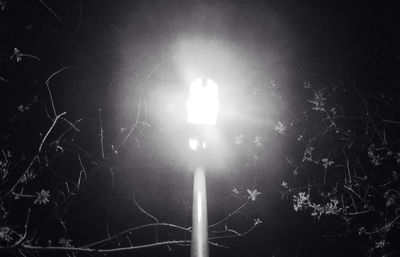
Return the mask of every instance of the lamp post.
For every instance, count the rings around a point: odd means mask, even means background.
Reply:
[[[191,83],[187,105],[187,119],[188,123],[193,125],[196,133],[193,137],[189,139],[189,148],[197,155],[201,155],[205,150],[207,145],[205,132],[206,126],[212,126],[216,124],[219,110],[218,87],[216,83],[209,79],[198,78]],[[202,156],[195,156],[199,157],[195,167],[193,193],[192,220],[191,253],[191,257],[209,257],[208,242],[208,230],[207,207],[206,190],[205,173],[204,175],[205,168],[202,162]]]

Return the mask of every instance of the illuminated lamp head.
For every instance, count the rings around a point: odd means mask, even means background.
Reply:
[[[189,124],[208,125],[215,125],[217,122],[217,118],[219,110],[219,106],[218,87],[216,83],[210,79],[198,78],[191,83],[190,86],[189,96],[187,102],[187,121]]]

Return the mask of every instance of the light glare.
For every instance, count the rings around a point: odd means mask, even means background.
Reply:
[[[215,125],[217,121],[217,118],[219,110],[218,87],[216,83],[210,79],[206,79],[198,78],[192,82],[190,86],[189,97],[187,103],[187,119],[188,123],[206,125]]]
[[[196,151],[199,145],[199,141],[197,139],[191,138],[189,140],[189,148],[194,151]]]

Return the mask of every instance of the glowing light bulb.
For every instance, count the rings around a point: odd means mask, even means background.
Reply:
[[[191,138],[189,140],[189,148],[194,151],[196,151],[199,145],[199,141],[197,139]]]
[[[216,83],[210,79],[198,78],[191,83],[190,87],[189,96],[187,102],[187,122],[192,124],[209,125],[215,125],[217,121],[218,111],[219,113],[219,108],[218,87]]]

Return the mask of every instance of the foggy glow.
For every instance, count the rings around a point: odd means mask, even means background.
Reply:
[[[219,110],[218,87],[216,83],[210,79],[206,79],[198,78],[191,83],[190,88],[189,95],[187,103],[187,119],[188,123],[194,124],[209,125],[215,125],[217,121],[217,118]]]
[[[199,141],[197,139],[191,138],[189,140],[189,148],[194,151],[196,151],[199,145]]]
[[[195,151],[199,148],[200,144],[199,140],[194,138],[190,138],[188,144],[190,149],[194,151]],[[202,149],[205,149],[207,145],[205,141],[204,140],[201,144]]]

